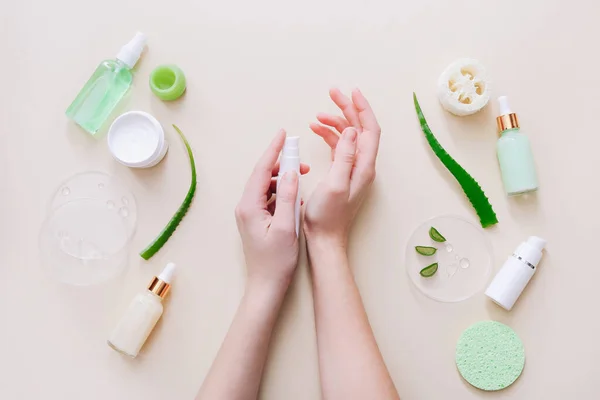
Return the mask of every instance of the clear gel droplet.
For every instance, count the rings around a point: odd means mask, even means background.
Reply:
[[[106,205],[109,210],[111,210],[115,207],[115,203],[112,201],[110,200],[106,202]]]
[[[100,182],[102,183],[98,183],[98,188],[100,189],[104,189],[105,186],[104,183]]]
[[[459,263],[459,266],[464,269],[468,268],[470,265],[470,261],[468,259],[464,258],[462,258]]]
[[[453,250],[453,246],[450,244],[446,244],[446,248],[447,252],[452,252]]]
[[[123,196],[125,197],[121,197],[123,198],[121,199],[123,204],[126,205],[128,205],[129,201],[127,197]]]
[[[70,194],[70,189],[68,187],[64,187],[61,191],[62,195],[66,196]]]
[[[127,207],[121,207],[119,210],[119,214],[123,217],[127,217],[129,215],[129,211]]]

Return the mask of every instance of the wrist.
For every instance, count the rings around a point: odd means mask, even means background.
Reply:
[[[334,252],[346,254],[347,250],[347,238],[333,235],[313,234],[305,232],[305,236],[307,248],[311,251],[315,253],[322,252]]]
[[[254,303],[271,303],[271,304],[283,301],[284,298],[290,283],[290,280],[283,281],[248,278],[245,287],[244,297],[248,300]]]
[[[347,253],[343,248],[328,248],[321,241],[318,245],[312,247],[308,247],[309,267],[311,271],[310,277],[311,277],[314,295],[325,293],[332,293],[331,290],[336,290],[341,286],[345,286],[354,279],[349,264]]]
[[[349,270],[349,264],[346,246],[335,240],[328,240],[324,238],[315,238],[315,240],[309,242],[307,239],[307,250],[309,262],[309,266],[312,272],[312,277],[318,279],[330,273],[336,274],[336,271],[342,271]]]
[[[245,292],[242,298],[238,312],[248,322],[247,329],[266,329],[269,334],[278,316],[285,297],[285,291],[273,285],[265,285],[254,282],[248,282],[245,288]]]

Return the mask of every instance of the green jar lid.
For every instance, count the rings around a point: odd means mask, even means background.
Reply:
[[[160,100],[170,101],[178,99],[186,91],[186,79],[182,70],[178,67],[174,65],[162,65],[155,68],[150,75],[149,83],[152,91]]]

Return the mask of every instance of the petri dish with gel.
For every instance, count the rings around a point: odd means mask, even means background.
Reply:
[[[492,248],[482,229],[478,226],[461,217],[453,216],[438,216],[424,222],[412,233],[406,245],[405,266],[410,279],[420,292],[431,299],[442,302],[459,302],[465,300],[482,291],[489,282],[492,270]],[[433,263],[438,263],[438,270],[432,277],[422,277],[419,271]],[[438,250],[431,256],[420,255],[415,249],[416,246],[424,246],[433,247]],[[447,240],[442,243],[434,241],[429,234],[429,230],[433,227]]]
[[[39,236],[39,244],[41,264],[50,275],[64,283],[80,286],[85,286],[102,283],[120,274],[127,264],[131,239],[136,228],[137,214],[136,202],[134,196],[120,181],[102,172],[87,172],[73,175],[59,186],[50,200],[47,217],[42,226]]]

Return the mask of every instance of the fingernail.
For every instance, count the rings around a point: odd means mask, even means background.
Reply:
[[[351,142],[355,142],[357,136],[357,132],[355,128],[347,128],[344,132],[343,134],[346,140],[350,141]]]

